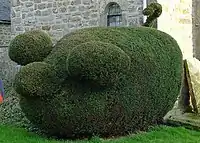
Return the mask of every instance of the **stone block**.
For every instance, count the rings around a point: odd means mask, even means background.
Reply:
[[[200,116],[199,114],[189,113],[184,113],[180,110],[178,109],[174,109],[176,110],[171,110],[163,119],[164,123],[169,124],[167,125],[179,126],[191,129],[195,129],[199,130],[200,128]]]
[[[59,8],[59,10],[60,13],[64,13],[68,10],[67,9],[66,7],[63,7]]]
[[[48,16],[52,14],[52,10],[50,9],[46,9],[48,10],[43,10],[41,14],[43,16]]]
[[[82,0],[82,1],[84,5],[88,5],[92,2],[89,0]]]
[[[63,4],[63,6],[68,6],[70,3],[70,1],[64,1]]]
[[[47,6],[47,8],[52,8],[53,7],[53,3],[48,3]]]
[[[34,0],[34,3],[41,3],[41,0]]]
[[[38,9],[40,9],[41,10],[46,8],[47,7],[46,3],[40,3],[42,4],[38,4]]]
[[[91,16],[91,18],[97,18],[98,17],[98,13],[92,13]]]
[[[18,17],[14,18],[13,17],[12,22],[15,24],[21,24],[22,20],[22,18]]]
[[[13,0],[12,2],[12,6],[15,7],[20,5],[20,1],[18,0]]]
[[[68,7],[69,11],[69,12],[73,12],[77,11],[77,10],[76,6],[70,6]]]
[[[44,30],[49,31],[51,28],[51,26],[47,25],[46,26],[42,26],[42,30]]]
[[[24,31],[24,27],[22,26],[16,26],[16,31]]]
[[[61,2],[57,2],[57,6],[60,7],[64,4]]]
[[[52,25],[52,30],[56,30],[59,31],[63,29],[64,29],[65,25],[63,24],[60,25],[60,24],[56,25]]]
[[[81,0],[75,0],[74,3],[76,5],[77,5],[81,4]]]
[[[86,7],[84,5],[80,5],[79,7],[79,11],[85,11],[86,9]]]
[[[26,7],[30,7],[33,6],[33,2],[26,2],[25,5]]]
[[[198,59],[194,58],[190,58],[185,60],[186,61],[186,65],[187,67],[185,68],[189,70],[185,71],[188,73],[187,79],[189,87],[189,92],[191,99],[192,105],[193,103],[193,108],[197,108],[197,112],[200,111],[200,61]]]

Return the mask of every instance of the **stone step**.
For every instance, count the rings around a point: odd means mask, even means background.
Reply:
[[[184,113],[179,109],[175,109],[168,112],[168,113],[164,118],[164,123],[169,125],[178,126],[182,126],[186,128],[193,129],[195,129],[200,130],[200,114],[190,113]]]

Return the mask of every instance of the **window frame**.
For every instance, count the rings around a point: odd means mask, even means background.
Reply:
[[[107,14],[107,26],[110,27],[116,27],[121,25],[122,23],[122,11],[120,5],[116,3],[111,3],[110,5],[109,3]],[[114,24],[116,25],[112,26],[110,21],[114,16],[115,20],[115,21],[111,23],[116,23]],[[115,11],[115,13],[111,13],[111,11],[114,9]],[[119,21],[116,20],[117,17],[119,17]],[[114,8],[113,7],[114,5]],[[117,12],[118,11],[120,12]]]

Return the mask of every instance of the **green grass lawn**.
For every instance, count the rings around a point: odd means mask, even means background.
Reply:
[[[90,141],[86,140],[80,141],[59,141],[46,139],[32,133],[27,132],[23,129],[19,129],[11,127],[4,126],[0,126],[0,143],[200,143],[200,131],[189,130],[181,127],[168,127],[164,126],[155,128],[149,132],[145,133],[141,133],[136,135],[132,135],[115,139],[104,140],[99,138],[94,138]]]

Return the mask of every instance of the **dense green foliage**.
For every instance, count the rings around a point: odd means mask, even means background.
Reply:
[[[143,13],[146,17],[147,16],[146,22],[142,25],[144,26],[149,27],[152,27],[153,26],[155,21],[162,13],[162,5],[161,5],[158,3],[153,3],[149,4],[143,11]]]
[[[51,51],[53,46],[52,47],[52,42],[50,37],[45,33],[41,31],[37,30],[33,31],[32,31],[21,34],[15,37],[11,42],[9,48],[9,55],[10,59],[14,61],[20,65],[25,65],[32,62],[38,61],[42,61]]]
[[[73,77],[86,80],[93,81],[93,84],[98,84],[102,86],[117,83],[119,79],[120,75],[120,74],[124,74],[129,70],[130,66],[130,57],[122,50],[118,47],[112,44],[101,42],[91,41],[93,42],[87,42],[79,45],[70,52],[67,63],[68,73],[70,77]],[[98,68],[101,67],[103,68]]]
[[[180,91],[182,71],[182,55],[177,43],[172,37],[165,33],[154,29],[143,27],[139,27],[131,28],[127,27],[113,28],[102,28],[91,28],[79,30],[63,37],[55,46],[52,52],[47,56],[43,62],[35,62],[27,65],[16,75],[15,84],[15,89],[21,96],[20,105],[29,120],[41,128],[45,130],[51,135],[55,135],[61,137],[75,137],[95,135],[104,136],[121,135],[140,130],[146,130],[150,126],[161,122],[164,116],[173,106]]]
[[[14,90],[12,89],[6,93],[10,95],[9,96],[5,98],[3,103],[1,104],[0,105],[0,124],[3,125],[12,125],[18,127],[22,127],[29,128],[30,126],[30,122],[25,116],[21,109],[19,104],[19,100],[18,96]]]
[[[87,140],[88,139],[82,140],[71,141],[69,140],[63,140],[47,139],[34,134],[35,133],[30,133],[22,129],[12,127],[4,126],[0,126],[0,142],[3,143],[199,143],[200,141],[200,133],[199,131],[189,130],[182,127],[178,127],[174,128],[165,126],[157,127],[152,129],[148,132],[144,132],[139,134],[135,134],[124,137],[107,139],[103,139],[96,137],[91,138],[93,139]]]
[[[14,82],[15,89],[16,87],[16,92],[20,93],[24,96],[48,96],[56,90],[57,86],[55,85],[56,79],[56,77],[53,71],[51,66],[49,64],[42,62],[35,62],[31,63],[22,68],[18,74],[16,75],[15,80],[19,81],[15,84]]]

